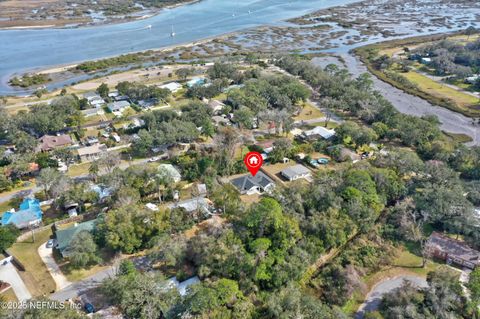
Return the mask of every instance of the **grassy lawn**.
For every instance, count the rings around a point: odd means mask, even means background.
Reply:
[[[48,270],[37,252],[39,246],[45,243],[52,235],[52,231],[50,228],[45,230],[35,232],[35,241],[34,243],[31,237],[22,242],[16,243],[9,249],[10,253],[14,256],[25,266],[26,270],[25,272],[19,272],[26,285],[33,296],[40,296],[45,294],[47,295],[54,291],[56,287],[55,283]]]
[[[249,206],[260,201],[261,197],[262,196],[258,194],[254,194],[252,195],[241,195],[240,198],[242,202]]]
[[[310,129],[314,127],[320,126],[325,127],[325,122],[316,122],[318,123],[313,123],[306,126],[306,129]],[[327,125],[328,130],[329,129],[333,129],[339,126],[339,124],[335,122],[329,121]]]
[[[398,250],[398,254],[390,266],[386,267],[375,273],[362,278],[367,287],[368,292],[378,283],[388,278],[404,275],[416,275],[424,277],[430,272],[442,265],[428,259],[425,267],[421,268],[422,262],[422,257],[411,252],[410,250],[415,250],[415,247],[406,247]],[[365,299],[364,295],[357,291],[348,301],[342,309],[348,314],[354,314]]]
[[[324,114],[319,110],[309,103],[304,103],[304,104],[301,111],[298,115],[293,118],[296,122],[297,121],[312,119],[317,118],[324,117]]]
[[[79,164],[75,164],[70,166],[67,173],[68,176],[73,177],[82,175],[87,174],[89,173],[90,163],[81,163]]]
[[[413,71],[401,74],[413,83],[417,84],[420,90],[425,91],[434,96],[441,98],[451,99],[454,102],[461,107],[466,108],[479,103],[479,99],[475,97],[468,94],[463,93],[452,88],[435,81],[423,75]]]
[[[0,296],[4,298],[4,301],[8,302],[9,301],[13,302],[17,302],[18,300],[16,295],[12,288],[10,288],[4,292],[0,294]]]
[[[442,132],[447,136],[447,137],[458,143],[467,143],[472,141],[473,139],[469,136],[465,134],[459,133]]]
[[[76,282],[84,279],[95,274],[96,273],[110,267],[106,264],[101,264],[92,266],[88,268],[83,269],[76,269],[72,267],[69,261],[63,259],[59,254],[58,250],[54,250],[53,255],[56,261],[62,272],[65,276],[70,282]],[[101,252],[101,256],[104,261],[107,261],[111,259],[112,255],[106,252]]]

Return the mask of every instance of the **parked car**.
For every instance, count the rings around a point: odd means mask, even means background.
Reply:
[[[54,243],[55,243],[54,239],[49,239],[46,244],[46,248],[52,248],[54,247]]]
[[[95,311],[95,310],[94,306],[90,303],[86,303],[84,306],[85,311],[88,313],[94,313]]]
[[[329,159],[325,158],[321,158],[317,160],[318,163],[322,165],[325,165],[329,163]]]
[[[321,165],[317,162],[318,161],[313,159],[309,161],[309,163],[312,167],[317,168]]]
[[[161,159],[158,157],[153,157],[149,159],[148,158],[148,162],[155,162]]]

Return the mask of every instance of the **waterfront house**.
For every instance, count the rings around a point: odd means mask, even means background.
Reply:
[[[182,87],[182,85],[180,83],[176,82],[172,82],[159,86],[159,88],[166,89],[167,89],[171,91],[171,93],[175,93],[179,91]]]
[[[114,114],[118,116],[121,116],[124,110],[130,107],[130,103],[128,101],[124,101],[116,101],[108,104],[108,109]]]

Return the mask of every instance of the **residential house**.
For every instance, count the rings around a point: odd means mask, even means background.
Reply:
[[[94,136],[88,136],[85,141],[86,144],[90,146],[94,145],[98,143],[99,143],[99,141],[98,137]]]
[[[11,224],[15,225],[17,228],[21,229],[38,226],[42,221],[43,213],[41,209],[39,200],[30,198],[26,198],[20,205],[19,210],[16,212],[13,208],[9,211],[5,212],[2,216],[1,221],[2,225],[6,225]]]
[[[52,150],[56,148],[66,147],[72,145],[72,140],[70,136],[66,134],[61,134],[55,136],[49,135],[45,135],[38,140],[39,144],[37,147],[37,151],[47,152]]]
[[[335,131],[333,130],[328,129],[322,126],[317,126],[313,129],[309,130],[303,132],[301,136],[303,139],[311,141],[316,140],[321,138],[326,140],[329,139],[335,135]]]
[[[180,83],[176,82],[172,82],[159,86],[159,88],[166,89],[167,89],[171,91],[171,93],[175,93],[179,91],[182,87],[182,85]]]
[[[193,198],[176,202],[168,205],[167,207],[170,209],[178,208],[182,208],[186,210],[187,212],[191,213],[199,211],[207,215],[212,213],[211,212],[212,204],[210,200],[204,197],[195,197]]]
[[[91,106],[95,108],[101,108],[105,103],[104,99],[98,94],[94,92],[89,92],[83,95],[88,101]]]
[[[206,196],[207,194],[207,188],[206,184],[197,184],[197,187],[196,188],[199,195],[200,196]]]
[[[231,124],[230,120],[225,117],[217,115],[216,115],[212,117],[212,119],[215,124],[215,126],[224,126],[231,125]]]
[[[255,176],[248,174],[232,179],[231,182],[243,196],[245,193],[246,195],[259,194],[271,191],[275,186],[275,182],[260,170]]]
[[[216,100],[211,100],[208,104],[209,108],[212,110],[214,115],[217,115],[221,113],[225,106],[225,104],[220,101]]]
[[[113,100],[114,101],[124,101],[128,100],[128,97],[120,94],[118,91],[113,91],[108,94],[109,98]]]
[[[310,180],[312,176],[310,170],[304,166],[300,164],[299,164],[292,166],[288,167],[281,171],[281,175],[285,178],[290,181],[293,181],[302,178],[306,178],[304,179]]]
[[[112,192],[113,192],[112,189],[107,187],[103,185],[92,184],[90,187],[91,191],[92,191],[98,194],[99,199],[102,200],[107,197],[111,196]]]
[[[89,117],[99,115],[103,115],[104,113],[103,109],[101,108],[89,108],[91,109],[86,109],[81,111],[84,117]]]
[[[116,133],[113,133],[109,136],[117,143],[119,143],[121,140],[120,136]]]
[[[108,109],[114,114],[118,116],[121,116],[124,110],[130,107],[130,103],[128,101],[122,100],[124,101],[116,101],[108,104]]]
[[[70,244],[74,237],[79,233],[83,231],[87,231],[90,232],[94,230],[96,222],[96,220],[93,220],[81,223],[76,223],[70,227],[65,229],[57,230],[55,234],[57,241],[56,247],[64,258],[69,256],[71,253],[70,248]]]
[[[181,175],[179,171],[171,164],[160,164],[158,167],[159,174],[163,174],[167,176],[171,177],[174,182],[177,183],[181,180]]]
[[[149,99],[147,100],[142,100],[138,101],[138,105],[144,109],[148,109],[147,110],[152,108],[158,104],[158,100],[156,99]]]
[[[475,75],[468,77],[465,79],[465,83],[470,84],[474,84],[480,79],[480,75],[476,74],[478,75]]]
[[[449,264],[453,263],[473,270],[480,265],[480,252],[473,249],[463,242],[441,234],[437,232],[433,232],[430,236],[425,245],[425,252],[431,257],[435,257],[444,260]]]
[[[101,155],[107,152],[107,146],[103,144],[94,144],[94,145],[83,147],[76,150],[81,161],[82,162],[90,162],[99,159]]]
[[[144,205],[146,206],[146,208],[152,211],[159,211],[159,209],[158,205],[157,205],[153,203],[148,203]]]

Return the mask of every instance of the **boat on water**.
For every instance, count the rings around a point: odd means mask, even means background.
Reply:
[[[172,24],[171,29],[171,31],[170,36],[173,37],[176,35],[174,31],[174,28]]]
[[[152,27],[152,25],[148,25],[147,24],[146,29],[151,29]]]

